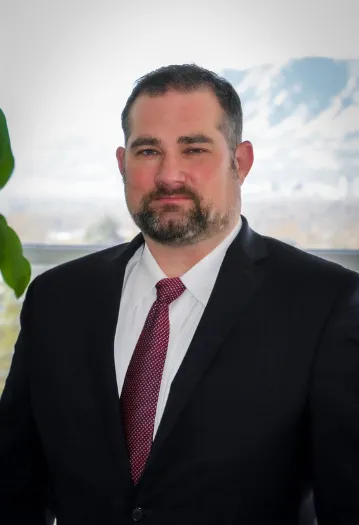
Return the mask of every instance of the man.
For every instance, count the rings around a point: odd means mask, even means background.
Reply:
[[[319,525],[359,525],[359,278],[356,273],[254,232],[241,212],[241,187],[253,163],[252,143],[242,140],[242,112],[239,98],[230,83],[195,65],[167,66],[145,76],[137,83],[122,114],[126,148],[117,148],[117,159],[123,178],[128,209],[142,233],[132,241],[56,267],[35,279],[28,290],[21,314],[21,329],[0,407],[1,525],[42,525],[57,517],[58,525],[122,525],[140,521],[151,525],[217,524],[222,525],[312,525],[310,497],[312,490]]]

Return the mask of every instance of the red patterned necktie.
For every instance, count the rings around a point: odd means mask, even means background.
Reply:
[[[134,484],[138,482],[145,466],[152,444],[155,418],[159,393],[169,340],[169,305],[183,293],[185,287],[179,278],[164,278],[156,284],[157,292],[157,298],[150,310],[131,359],[125,378],[120,401],[125,433],[129,455],[132,477]]]

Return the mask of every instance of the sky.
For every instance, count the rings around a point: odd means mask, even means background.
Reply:
[[[245,69],[271,64],[273,71],[291,59],[310,56],[320,56],[338,59],[359,59],[359,2],[355,0],[286,0],[224,0],[218,1],[204,0],[177,2],[165,1],[83,0],[31,0],[0,0],[0,105],[7,117],[16,163],[14,175],[0,197],[0,201],[15,195],[35,196],[40,194],[70,199],[95,198],[111,198],[118,193],[119,199],[123,198],[122,181],[116,165],[115,150],[123,141],[120,119],[121,112],[137,78],[155,68],[172,63],[196,63],[219,73],[226,69]],[[260,156],[265,159],[264,144]]]

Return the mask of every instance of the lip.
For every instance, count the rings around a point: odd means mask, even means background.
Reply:
[[[179,196],[175,196],[171,197],[162,197],[154,200],[165,201],[169,201],[186,200],[190,200],[189,197]]]

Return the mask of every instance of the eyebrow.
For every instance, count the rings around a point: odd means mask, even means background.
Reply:
[[[183,136],[178,137],[177,142],[179,144],[214,144],[213,139],[206,135],[200,133],[196,134]],[[140,136],[134,140],[130,146],[130,150],[141,146],[161,146],[161,140],[155,137],[147,136]]]

